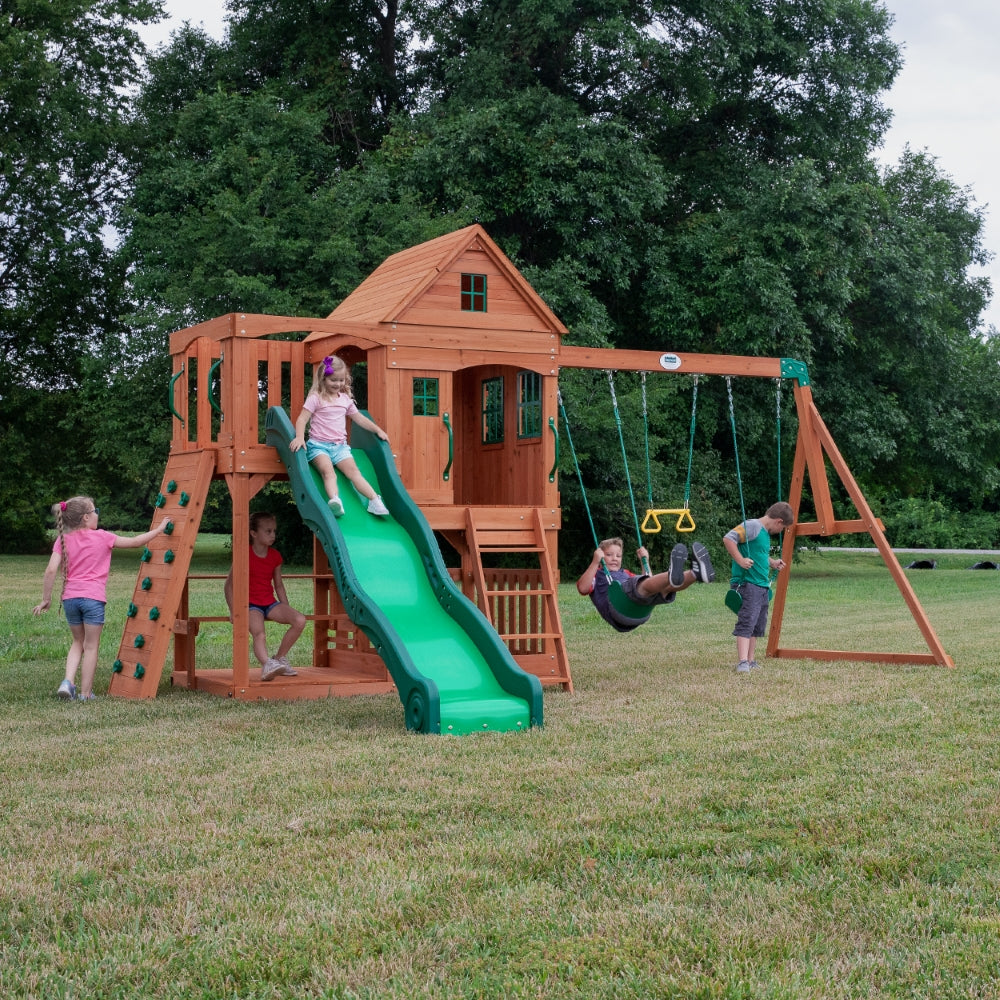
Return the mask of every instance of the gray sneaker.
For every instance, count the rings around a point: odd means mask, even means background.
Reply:
[[[688,551],[687,546],[683,543],[676,543],[671,552],[669,567],[669,581],[671,585],[676,588],[682,587],[685,581],[685,570],[688,558]]]
[[[279,662],[281,669],[277,672],[284,676],[297,676],[297,671],[291,667],[289,659],[287,656],[275,657],[277,664]]]
[[[382,499],[381,496],[377,496],[369,501],[367,509],[369,513],[378,516],[387,516],[389,512]]]
[[[282,672],[283,666],[279,661],[273,658],[269,658],[261,668],[261,680],[265,682],[269,681]]]
[[[751,670],[760,669],[761,665],[755,660],[749,660],[749,666]]]
[[[710,583],[715,581],[715,573],[708,550],[701,542],[693,542],[691,549],[691,567],[697,580],[702,583]]]
[[[735,667],[735,672],[739,674],[749,674],[751,670],[751,665],[749,661],[745,660],[740,660]]]
[[[68,701],[74,699],[76,695],[76,688],[68,679],[64,679],[59,686],[57,690],[57,696],[62,700]]]

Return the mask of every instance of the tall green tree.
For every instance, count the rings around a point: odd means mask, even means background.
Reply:
[[[122,273],[113,262],[108,230],[115,208],[129,189],[129,146],[126,123],[131,97],[141,78],[144,49],[135,27],[159,17],[161,0],[0,0],[0,445],[4,454],[4,473],[0,483],[0,537],[5,548],[33,548],[41,543],[47,505],[60,495],[88,487],[90,477],[86,459],[87,423],[78,419],[78,390],[96,345],[107,331],[117,328],[122,304]],[[77,417],[62,428],[59,424],[68,412]]]
[[[113,322],[117,302],[108,303],[106,226],[129,184],[124,125],[131,93],[139,82],[144,49],[134,26],[154,20],[161,10],[160,0],[69,0],[56,4],[42,0],[2,0],[0,7],[0,387],[23,380],[46,386],[68,386],[79,376],[81,356],[94,331]]]

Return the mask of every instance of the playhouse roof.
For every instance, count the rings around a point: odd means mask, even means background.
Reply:
[[[330,319],[373,324],[398,324],[565,333],[566,328],[480,225],[476,224],[399,252],[389,257],[358,286],[330,315]],[[458,291],[462,273],[487,274],[489,283],[489,311],[485,313],[462,311]]]

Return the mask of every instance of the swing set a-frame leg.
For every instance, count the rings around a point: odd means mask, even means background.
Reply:
[[[881,522],[875,516],[816,408],[809,387],[796,385],[795,394],[799,422],[789,499],[797,523],[785,533],[782,556],[788,567],[792,565],[796,539],[803,536],[868,532],[885,563],[929,648],[930,653],[904,653],[783,648],[779,645],[790,575],[787,571],[779,575],[772,612],[766,655],[778,658],[801,658],[898,663],[933,663],[954,668],[954,662],[944,649],[885,536]],[[829,460],[860,516],[859,519],[839,521],[834,516],[826,472],[825,458]],[[803,487],[807,470],[817,513],[817,521],[813,523],[798,523]]]

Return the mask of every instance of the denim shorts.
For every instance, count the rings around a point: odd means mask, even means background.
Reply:
[[[105,621],[105,603],[95,599],[81,598],[64,599],[62,604],[67,623],[71,625],[103,625]]]
[[[274,601],[267,605],[263,605],[250,603],[248,609],[258,611],[264,618],[266,620],[270,611],[282,602]]]
[[[350,458],[352,453],[349,445],[330,442],[308,440],[306,445],[307,451],[307,460],[311,462],[320,455],[326,455],[334,466]]]

